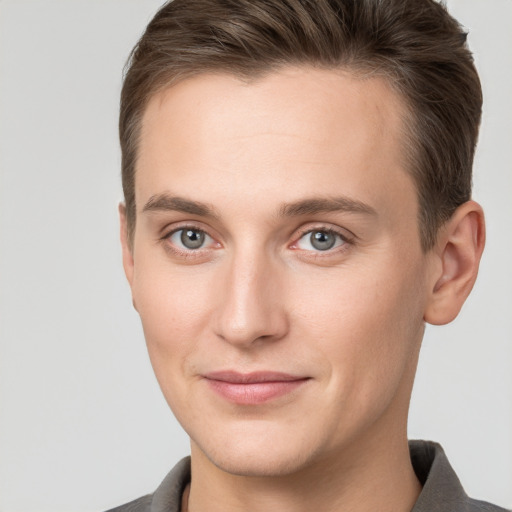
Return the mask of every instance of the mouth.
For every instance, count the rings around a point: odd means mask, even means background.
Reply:
[[[271,372],[264,371],[248,373],[242,373],[231,371],[222,371],[209,373],[203,376],[209,386],[214,392],[230,402],[240,405],[256,405],[265,403],[288,394],[294,391],[311,379],[309,377],[297,376],[279,372]]]

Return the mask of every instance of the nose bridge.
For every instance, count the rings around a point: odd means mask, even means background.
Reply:
[[[217,334],[230,343],[242,346],[250,346],[256,340],[281,338],[287,330],[287,321],[285,309],[280,290],[278,265],[271,257],[263,251],[255,251],[248,248],[234,251],[229,260],[227,271],[224,275],[224,282],[220,284],[223,291],[219,302]]]

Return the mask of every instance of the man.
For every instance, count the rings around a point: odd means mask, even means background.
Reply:
[[[124,268],[141,318],[151,361],[166,400],[191,439],[191,458],[178,463],[155,493],[114,510],[123,511],[365,511],[442,511],[503,510],[467,497],[438,444],[407,441],[407,413],[425,322],[444,325],[456,317],[475,281],[485,240],[483,212],[471,198],[471,169],[481,110],[481,87],[460,27],[438,3],[427,0],[175,0],[157,13],[132,54],[122,93],[120,123],[125,204],[120,207]]]

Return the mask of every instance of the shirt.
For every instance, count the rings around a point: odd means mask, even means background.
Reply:
[[[441,446],[436,443],[424,441],[410,441],[409,445],[412,464],[418,478],[423,487],[416,503],[411,512],[512,512],[489,503],[472,499],[467,496],[457,476],[451,466]],[[149,494],[127,504],[112,509],[107,512],[180,512],[182,495],[185,488],[190,481],[190,457],[185,457],[173,468],[153,494]]]

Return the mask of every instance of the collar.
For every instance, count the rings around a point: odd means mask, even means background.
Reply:
[[[512,512],[483,502],[470,499],[465,492],[457,476],[451,466],[441,446],[437,443],[426,441],[410,441],[409,446],[412,464],[418,478],[423,487],[422,491],[414,507],[411,512]],[[190,462],[190,457],[186,457],[179,462],[166,477],[153,495],[149,512],[180,512],[182,494],[191,477]]]

